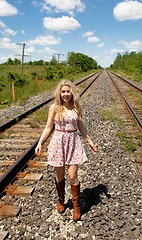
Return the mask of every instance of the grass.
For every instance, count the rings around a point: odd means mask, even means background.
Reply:
[[[13,132],[13,130],[11,129],[9,129],[8,134],[8,138]]]
[[[102,110],[101,112],[102,120],[109,120],[111,122],[116,122],[118,124],[119,128],[123,128],[123,119],[122,121],[119,117],[115,116],[116,115],[112,112],[114,111],[108,110]]]
[[[80,84],[80,87],[85,87],[86,85],[86,83],[82,84]]]
[[[26,123],[25,124],[30,126],[32,128],[39,128],[39,125],[30,121],[26,121]]]
[[[29,99],[33,96],[44,93],[49,90],[54,89],[60,81],[62,79],[57,79],[45,81],[43,81],[43,83],[38,84],[37,80],[36,79],[32,79],[31,75],[25,75],[27,82],[28,83],[23,86],[17,87],[15,87],[15,101],[13,102],[12,90],[12,86],[10,85],[6,87],[4,87],[0,93],[0,109],[3,109],[12,105],[13,104],[15,104],[20,103],[18,104],[23,105],[25,104],[27,99]],[[42,73],[43,67],[41,66],[32,67],[30,66],[24,66],[24,74],[29,74],[35,71],[36,73],[40,75],[41,71]],[[88,71],[90,72],[81,73],[74,75],[70,75],[66,76],[66,79],[68,79],[73,82],[95,71]],[[7,72],[12,71],[10,72],[15,72],[20,74],[21,69],[19,65],[13,66],[15,65],[8,66],[7,64]],[[2,72],[0,73],[1,75],[3,71],[5,72],[2,67],[4,67],[0,65],[0,71],[3,70]]]
[[[139,133],[135,136],[125,137],[128,135],[124,132],[126,131],[118,131],[117,134],[118,137],[119,135],[122,145],[122,147],[125,151],[130,153],[136,151],[137,146],[142,144],[140,142],[142,138],[142,133]],[[102,119],[105,120],[109,120],[111,122],[116,122],[121,130],[123,127],[123,121],[118,117],[114,115],[113,111],[107,110],[102,110],[101,115],[102,115]]]
[[[48,113],[48,108],[44,109],[40,109],[39,111],[35,112],[34,117],[33,119],[37,122],[39,123],[42,122],[46,122],[47,121]]]
[[[90,93],[86,95],[88,96],[86,97],[89,97],[93,95]]]
[[[136,134],[135,138],[136,140],[140,140],[139,143],[139,145],[142,140],[142,133],[137,133],[139,134]]]
[[[38,94],[43,93],[55,87],[59,82],[59,80],[49,81],[43,82],[43,84],[37,84],[39,83],[33,80],[31,82],[30,80],[28,84],[21,87],[15,87],[15,101],[13,102],[12,92],[11,86],[8,86],[4,88],[1,92],[1,95],[0,100],[2,107],[4,104],[4,108],[5,106],[9,106],[13,103],[13,104],[18,104],[16,103],[20,102],[20,105],[24,105],[27,99]]]
[[[142,84],[142,74],[141,73],[137,73],[136,71],[130,73],[129,71],[122,69],[120,70],[116,70],[114,71],[118,73],[117,74],[125,76],[123,77],[129,79],[130,79],[139,83]]]
[[[116,102],[116,98],[115,100],[112,96],[111,99],[111,101],[115,103]]]
[[[0,139],[4,139],[5,137],[5,135],[1,133],[0,134]]]
[[[123,130],[122,132],[117,132],[117,136],[119,136],[123,145],[122,145],[124,150],[128,152],[134,152],[136,149],[137,145],[138,144],[134,143],[132,136],[129,138],[126,137],[126,134]]]

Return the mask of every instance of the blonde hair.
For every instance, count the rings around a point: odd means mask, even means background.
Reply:
[[[63,106],[63,100],[61,98],[61,88],[64,86],[69,86],[70,88],[70,92],[72,93],[72,97],[70,101],[70,102],[74,109],[77,113],[79,117],[80,120],[82,116],[82,113],[81,108],[79,102],[79,97],[75,86],[71,81],[64,79],[58,84],[58,85],[54,93],[55,101],[54,116],[55,118],[55,114],[58,119],[62,119],[62,115],[64,107]]]

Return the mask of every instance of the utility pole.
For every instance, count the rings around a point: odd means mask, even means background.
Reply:
[[[29,56],[31,55],[26,55],[24,54],[25,46],[28,44],[24,43],[17,43],[17,45],[23,45],[22,55],[18,54],[15,55],[18,56],[22,56],[22,60],[21,71],[21,76],[23,76],[23,68],[24,58],[25,56]]]
[[[59,62],[60,56],[63,55],[65,55],[60,53],[55,53],[55,55],[58,55],[58,64]]]

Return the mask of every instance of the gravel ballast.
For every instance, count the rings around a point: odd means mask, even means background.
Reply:
[[[141,220],[142,216],[141,207],[141,196],[142,182],[136,168],[133,156],[125,153],[122,148],[117,132],[120,130],[117,123],[106,120],[102,120],[101,111],[114,108],[114,104],[111,99],[117,99],[117,94],[114,89],[111,89],[111,82],[107,77],[105,71],[81,99],[81,103],[83,111],[83,119],[91,138],[97,146],[98,152],[94,155],[91,151],[85,140],[82,140],[89,161],[79,166],[78,174],[81,185],[80,204],[81,202],[81,220],[75,223],[72,219],[73,211],[71,200],[70,186],[67,174],[66,175],[66,188],[65,211],[62,215],[57,212],[57,194],[54,181],[55,176],[54,167],[48,166],[46,170],[41,171],[44,175],[42,180],[37,182],[33,195],[29,197],[13,196],[5,196],[4,200],[9,199],[11,203],[22,207],[22,212],[16,218],[5,218],[1,217],[0,224],[0,230],[9,232],[8,239],[16,240],[28,240],[33,239],[37,240],[48,239],[56,239],[79,240],[83,239],[88,240],[121,240],[141,240],[142,232],[142,227]]]

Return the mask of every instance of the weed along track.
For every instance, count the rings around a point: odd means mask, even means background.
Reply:
[[[40,157],[35,156],[34,150],[41,133],[45,126],[47,117],[48,108],[52,101],[52,99],[36,109],[28,112],[26,116],[16,117],[19,121],[11,122],[9,126],[7,124],[1,126],[1,154],[0,158],[1,172],[0,192],[1,196],[0,205],[0,212],[1,218],[0,223],[1,229],[0,233],[1,239],[8,238],[13,240],[18,239],[36,239],[36,237],[43,239],[59,239],[60,237],[68,239],[82,239],[86,236],[90,239],[128,239],[138,239],[141,233],[140,216],[140,211],[138,207],[140,203],[140,190],[141,184],[139,178],[139,170],[141,169],[140,156],[141,147],[139,138],[140,132],[138,125],[129,120],[129,125],[125,125],[128,118],[128,113],[106,71],[103,71],[80,79],[76,82],[77,88],[81,98],[84,120],[90,136],[95,141],[98,148],[98,152],[95,158],[82,139],[84,145],[89,159],[79,170],[79,176],[82,182],[81,201],[82,220],[74,224],[69,213],[73,210],[68,199],[66,212],[62,216],[57,214],[56,207],[56,191],[54,187],[54,171],[52,167],[47,165],[47,152],[48,146],[51,136],[43,143],[43,151]],[[135,140],[135,151],[138,155],[133,155],[133,160],[129,157],[121,147],[122,142],[120,140],[122,134],[119,133],[125,130],[130,130],[125,133],[124,139],[131,140],[130,134],[133,132],[133,140]],[[66,198],[70,199],[70,191],[66,185]],[[133,189],[136,189],[137,193],[130,195]],[[135,203],[135,195],[137,195],[137,207]],[[124,198],[128,204],[125,206]],[[136,159],[140,162],[136,164]]]

